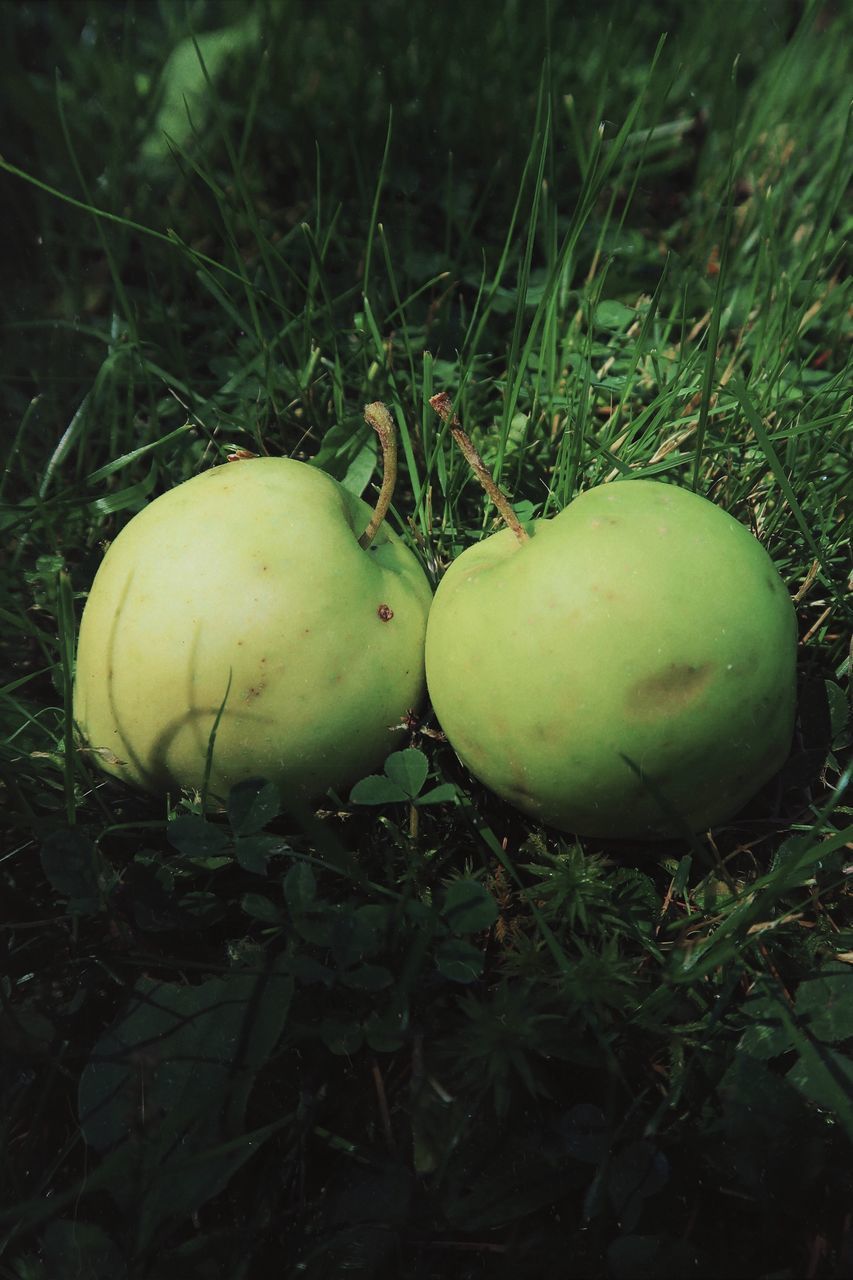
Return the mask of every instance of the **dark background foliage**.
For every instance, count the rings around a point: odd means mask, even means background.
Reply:
[[[0,859],[0,1274],[20,1280],[298,1277],[745,1276],[826,1280],[851,1274],[851,983],[848,639],[850,421],[845,273],[849,16],[841,6],[786,3],[628,5],[296,2],[81,3],[0,4],[3,483],[0,523],[4,847]],[[387,399],[401,427],[403,466],[392,516],[436,582],[452,557],[492,527],[492,517],[427,405],[434,389],[456,394],[465,423],[524,515],[548,513],[619,471],[665,478],[711,495],[762,538],[798,604],[801,702],[792,759],[737,820],[714,832],[660,846],[577,840],[535,827],[477,785],[425,715],[379,777],[295,813],[262,781],[248,782],[213,812],[194,794],[138,796],[98,773],[74,737],[69,711],[76,622],[105,546],[145,502],[239,447],[304,458],[371,497],[377,453],[360,413],[366,399]]]

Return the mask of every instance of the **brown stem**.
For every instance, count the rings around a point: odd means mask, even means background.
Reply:
[[[384,1082],[378,1063],[374,1058],[371,1069],[377,1096],[381,1120],[387,1146],[390,1152],[395,1152],[395,1143],[393,1130]]]
[[[518,541],[523,544],[529,539],[529,535],[520,522],[506,494],[498,487],[468,435],[463,430],[458,416],[454,411],[451,399],[447,393],[443,392],[431,397],[429,404],[443,421],[449,425],[454,440],[474,473],[507,526],[511,529]]]
[[[383,468],[383,480],[378,499],[368,524],[358,540],[360,546],[365,549],[370,545],[388,511],[396,482],[397,468],[397,444],[396,433],[392,417],[386,406],[378,401],[365,406],[364,413],[365,421],[377,432],[382,450]]]

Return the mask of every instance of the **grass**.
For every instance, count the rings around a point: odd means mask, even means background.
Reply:
[[[853,1055],[849,754],[849,293],[843,261],[849,230],[848,24],[842,7],[807,4],[610,6],[594,17],[557,4],[501,3],[485,26],[478,7],[378,0],[357,20],[342,2],[105,6],[46,2],[2,7],[4,243],[2,553],[2,856],[0,1275],[17,1279],[291,1276],[678,1276],[832,1277],[849,1274]],[[761,538],[796,601],[800,629],[798,726],[789,764],[736,821],[690,841],[619,847],[536,828],[474,782],[442,741],[419,730],[391,770],[400,798],[283,815],[270,788],[243,786],[215,813],[190,794],[148,799],[103,777],[75,741],[69,715],[76,625],[104,546],[148,500],[240,448],[309,459],[369,498],[379,481],[375,444],[360,414],[366,401],[386,401],[401,432],[401,474],[391,516],[434,580],[495,522],[428,400],[444,390],[522,517],[555,514],[580,490],[622,474],[658,477],[713,497]]]

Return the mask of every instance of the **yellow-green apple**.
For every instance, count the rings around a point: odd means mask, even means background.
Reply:
[[[364,502],[310,464],[283,458],[252,458],[214,467],[159,497],[131,520],[110,546],[97,573],[80,624],[73,713],[83,739],[102,766],[117,777],[152,791],[203,786],[209,745],[213,744],[209,792],[220,799],[240,779],[258,775],[278,783],[285,796],[302,800],[346,786],[378,766],[399,744],[403,716],[421,702],[424,692],[423,645],[432,590],[414,554]]]
[[[526,539],[506,528],[462,552],[439,584],[428,622],[426,646],[427,685],[437,718],[460,759],[481,782],[534,818],[568,831],[590,836],[658,838],[707,827],[731,819],[781,766],[790,750],[795,708],[796,621],[792,601],[766,550],[740,522],[707,499],[668,483],[630,479],[590,488],[554,518],[531,521]]]

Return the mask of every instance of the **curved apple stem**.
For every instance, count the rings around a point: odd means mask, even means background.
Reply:
[[[370,545],[388,511],[396,482],[397,468],[397,443],[395,426],[389,410],[382,402],[376,401],[364,407],[364,420],[377,432],[382,450],[383,468],[383,480],[378,499],[368,524],[358,540],[360,547],[366,548]]]
[[[496,484],[470,438],[464,431],[448,394],[443,392],[430,398],[429,404],[442,420],[449,425],[454,440],[474,473],[507,526],[511,529],[518,541],[523,544],[529,539],[529,535],[522,525],[512,507],[508,497]]]

